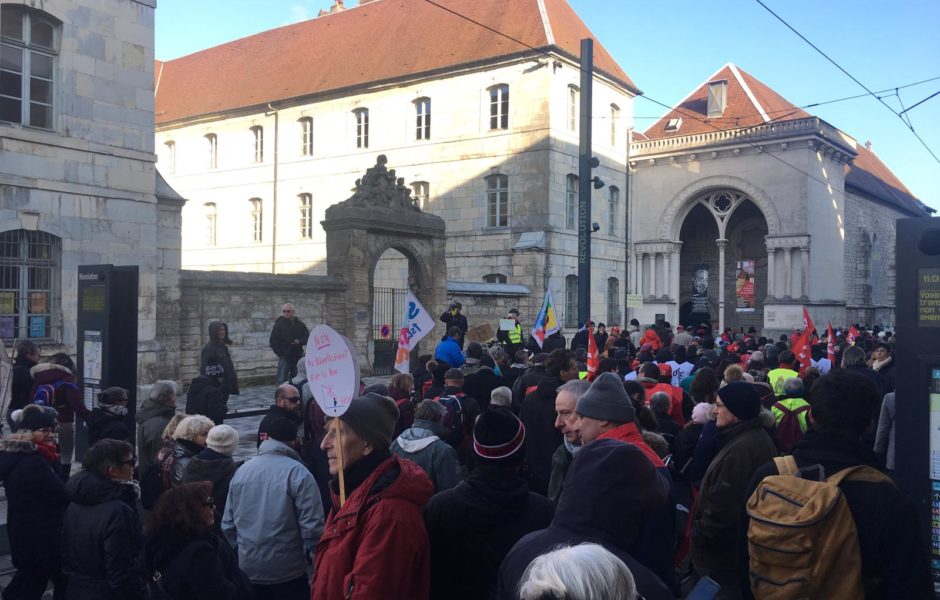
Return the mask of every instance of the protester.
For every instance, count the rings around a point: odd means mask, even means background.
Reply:
[[[670,406],[669,415],[681,428],[686,423],[683,408],[683,402],[684,398],[682,389],[671,385],[668,381],[671,381],[671,373],[667,364],[658,365],[652,362],[645,362],[640,369],[640,375],[637,380],[645,389],[646,396],[648,400],[657,392],[664,392],[670,396]]]
[[[395,434],[395,438],[405,430],[412,427],[415,417],[415,379],[411,374],[405,373],[394,373],[388,386],[388,396],[394,400],[399,410],[399,419],[396,425]]]
[[[490,398],[490,407],[497,407],[511,408],[512,393],[510,388],[505,386],[496,387],[491,393]]]
[[[886,394],[894,392],[895,386],[895,364],[893,356],[891,354],[891,346],[882,342],[876,345],[872,355],[872,369],[880,376],[884,383],[882,391]]]
[[[589,320],[582,324],[580,328],[572,339],[570,349],[574,351],[581,349],[587,350],[588,346],[588,340],[589,330],[593,328],[594,324],[592,320]]]
[[[465,358],[462,352],[462,348],[463,334],[458,327],[451,327],[444,338],[437,346],[435,350],[434,360],[448,364],[448,368],[459,368],[465,363]]]
[[[208,327],[209,340],[203,348],[201,353],[200,372],[204,372],[208,364],[220,364],[223,369],[222,395],[223,405],[227,413],[227,403],[230,395],[238,395],[239,391],[237,375],[229,349],[233,342],[228,335],[228,328],[226,324],[220,321],[212,321]]]
[[[239,569],[235,552],[214,530],[216,502],[213,497],[213,486],[208,480],[191,483],[185,483],[169,491],[161,497],[154,510],[148,526],[145,547],[145,566],[150,578],[149,584],[152,595],[157,598],[169,597],[178,600],[252,600],[252,588],[247,576]]]
[[[584,447],[572,463],[552,523],[548,528],[528,534],[513,546],[499,568],[497,595],[498,600],[515,600],[525,571],[535,558],[564,544],[575,545],[585,542],[598,543],[625,563],[633,574],[639,594],[648,600],[671,600],[673,595],[657,576],[631,555],[630,549],[635,545],[648,518],[668,503],[669,491],[668,484],[656,471],[642,450],[633,445],[616,440],[599,440]]]
[[[151,387],[149,398],[143,401],[136,413],[135,419],[138,424],[137,437],[139,468],[142,477],[155,463],[157,454],[163,445],[162,433],[171,418],[175,413],[177,388],[175,382],[167,380],[158,380]]]
[[[103,439],[86,451],[83,462],[83,470],[68,481],[67,490],[71,502],[66,510],[62,532],[63,570],[68,579],[67,600],[142,600],[147,597],[142,561],[143,535],[137,508],[139,488],[132,478],[135,462],[133,448],[129,443],[117,440]]]
[[[549,354],[541,352],[532,356],[531,363],[531,367],[515,380],[512,389],[512,406],[513,412],[519,415],[526,395],[537,388],[538,383],[548,377],[546,370],[546,365]]]
[[[760,399],[752,385],[744,382],[732,382],[719,390],[715,413],[720,449],[704,474],[693,516],[691,544],[692,562],[699,575],[710,577],[722,586],[717,599],[739,599],[742,593],[737,569],[740,553],[736,545],[739,528],[742,524],[743,508],[748,498],[747,489],[754,472],[777,454],[776,448],[758,418],[761,411]]]
[[[23,408],[32,402],[31,394],[34,383],[31,373],[31,368],[40,362],[39,346],[31,339],[19,339],[15,345],[15,357],[11,377],[12,381],[10,390],[11,398],[6,417],[12,426],[10,415],[13,411]]]
[[[522,326],[519,320],[519,310],[511,307],[505,319],[513,321],[512,329],[506,330],[497,327],[497,339],[501,344],[504,351],[510,356],[515,356],[518,351],[522,349],[523,345],[523,333]]]
[[[875,440],[874,450],[879,457],[889,473],[894,472],[896,465],[895,450],[896,428],[896,408],[895,391],[885,395],[881,408]]]
[[[807,419],[810,405],[804,398],[804,388],[803,381],[798,378],[791,378],[784,381],[783,389],[784,393],[782,398],[773,403],[770,409],[774,417],[778,446],[782,452],[789,453],[807,430],[808,424]]]
[[[390,447],[391,453],[413,462],[422,468],[432,482],[435,493],[452,488],[460,482],[463,476],[455,449],[438,437],[437,433],[440,429],[445,410],[443,405],[432,400],[424,400],[416,408],[414,426],[406,430],[393,441]]]
[[[783,386],[784,382],[788,379],[798,377],[799,373],[794,369],[796,362],[796,358],[793,352],[785,350],[779,354],[778,361],[779,366],[769,371],[767,380],[778,397],[784,395]]]
[[[633,575],[627,565],[615,555],[597,544],[583,543],[576,546],[562,546],[538,557],[527,567],[520,584],[519,599],[526,600],[562,599],[569,600],[634,600],[637,596]]]
[[[266,439],[261,443],[256,456],[237,469],[230,482],[222,520],[221,529],[227,540],[237,551],[239,565],[251,582],[255,600],[308,600],[311,595],[305,568],[311,562],[315,547],[323,531],[324,517],[318,486],[313,476],[301,461],[297,451],[297,421],[281,417],[269,420]]]
[[[455,338],[459,345],[460,350],[462,350],[465,336],[469,328],[467,318],[461,313],[462,309],[462,303],[454,301],[440,317],[440,320],[445,324],[445,328],[447,335]],[[454,327],[460,330],[459,336],[453,336],[451,333]],[[458,367],[461,365],[455,364],[451,364],[452,367]]]
[[[473,600],[492,597],[495,593],[499,566],[511,548],[523,535],[548,526],[552,519],[553,505],[545,498],[529,491],[527,482],[519,475],[524,456],[525,429],[521,421],[506,408],[493,407],[480,415],[473,432],[474,467],[469,478],[454,489],[437,494],[431,498],[425,511],[425,521],[430,543],[431,569],[431,598],[445,600]]]
[[[488,407],[492,391],[498,387],[502,386],[505,382],[504,378],[496,374],[495,369],[496,365],[493,357],[487,354],[483,354],[480,360],[479,368],[469,375],[465,374],[462,389],[466,394],[477,400],[480,410],[483,411]]]
[[[101,439],[113,439],[131,442],[131,433],[127,423],[127,413],[128,395],[125,389],[118,387],[110,387],[98,393],[97,398],[97,405],[86,419],[86,423],[88,430],[88,447],[92,446]]]
[[[277,318],[270,334],[269,341],[270,346],[278,358],[277,373],[277,383],[280,384],[288,381],[297,375],[297,362],[303,356],[309,335],[306,325],[297,317],[294,305],[290,303],[285,303],[282,308],[282,315]]]
[[[672,401],[668,393],[662,392],[655,392],[650,399],[650,408],[656,419],[658,426],[656,433],[663,436],[668,445],[670,455],[674,450],[677,437],[683,428],[671,418],[670,412]]]
[[[11,418],[16,426],[16,432],[0,441],[0,477],[6,493],[6,525],[12,564],[16,571],[3,593],[4,600],[40,600],[50,580],[55,585],[54,600],[64,600],[66,581],[61,568],[60,537],[64,511],[68,503],[65,486],[58,472],[59,465],[55,434],[57,428],[56,415],[53,409],[36,405],[28,405],[11,413]]]
[[[547,493],[549,499],[556,503],[561,494],[564,480],[571,463],[581,447],[580,424],[580,419],[576,411],[577,400],[592,386],[589,381],[579,379],[566,382],[558,388],[555,403],[556,418],[554,426],[562,435],[562,444],[558,446],[552,457],[551,469]]]
[[[271,406],[259,425],[256,443],[258,448],[268,437],[268,428],[271,423],[282,419],[286,419],[298,425],[303,421],[301,395],[295,386],[289,383],[285,383],[278,386],[275,391],[275,404]]]
[[[50,397],[43,400],[46,406],[52,406],[57,412],[60,470],[65,476],[69,475],[71,469],[75,442],[74,438],[76,414],[86,420],[90,415],[90,411],[84,404],[82,394],[77,385],[75,377],[76,367],[71,358],[66,353],[56,353],[45,363],[38,363],[29,370],[35,384],[32,391],[32,403],[37,403],[37,394],[44,395],[42,391],[47,391]]]
[[[334,503],[317,550],[311,597],[320,600],[391,598],[427,600],[429,596],[429,547],[421,512],[432,493],[432,484],[422,469],[413,463],[391,454],[388,449],[398,416],[397,408],[391,399],[374,394],[353,398],[345,413],[330,422],[321,447],[327,452],[332,478],[330,485]],[[343,467],[346,501],[340,508],[339,471]],[[339,462],[340,442],[343,462]]]
[[[578,371],[572,352],[560,349],[555,351],[549,356],[546,366],[546,377],[538,383],[536,389],[526,395],[519,414],[526,428],[526,470],[531,490],[542,495],[546,495],[552,467],[552,458],[562,439],[562,435],[555,427],[556,414],[555,405],[557,390],[565,382],[578,379]]]
[[[229,425],[216,425],[210,429],[206,438],[206,447],[193,457],[185,467],[182,476],[182,483],[188,483],[202,481],[207,481],[211,483],[216,505],[216,515],[221,516],[224,512],[231,480],[235,472],[243,463],[234,461],[232,456],[237,449],[239,440],[238,432]],[[221,517],[214,520],[213,529],[221,533]]]
[[[186,467],[193,458],[206,447],[206,443],[209,431],[214,427],[214,423],[206,417],[201,415],[194,415],[183,418],[176,427],[172,439],[166,441],[158,456],[163,486],[164,491],[182,482],[183,473]]]
[[[220,364],[212,363],[206,365],[201,374],[192,380],[186,396],[187,400],[185,410],[186,414],[199,414],[209,417],[215,424],[222,424],[226,413],[226,406],[223,400],[222,385],[225,376],[224,369]]]
[[[477,342],[470,342],[467,346],[465,353],[465,361],[461,368],[461,370],[465,377],[475,373],[481,368],[481,364],[480,359],[482,359],[484,352],[483,346]]]

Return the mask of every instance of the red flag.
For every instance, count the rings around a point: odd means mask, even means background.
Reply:
[[[847,340],[850,345],[854,345],[857,337],[859,336],[859,332],[853,324],[849,329],[847,336]]]
[[[808,312],[805,306],[803,308],[803,329],[811,332],[816,329]]]
[[[799,337],[791,349],[800,364],[800,368],[799,373],[800,377],[805,376],[807,370],[811,365],[811,350],[810,343],[811,331],[806,329]]]
[[[834,333],[830,321],[828,325],[827,336],[827,356],[833,368],[835,365],[834,335]]]
[[[588,327],[588,335],[587,362],[588,380],[593,380],[597,375],[599,368],[600,356],[594,335],[593,325]]]

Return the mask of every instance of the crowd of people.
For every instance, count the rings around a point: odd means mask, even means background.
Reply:
[[[137,409],[136,453],[127,419],[128,392],[117,387],[101,391],[93,411],[73,399],[74,367],[58,354],[43,363],[34,344],[18,343],[10,435],[0,441],[0,475],[8,498],[8,531],[16,574],[2,596],[6,600],[39,598],[50,582],[58,599],[494,599],[669,599],[682,597],[699,580],[716,583],[718,598],[926,598],[933,594],[926,537],[913,503],[890,479],[895,460],[893,334],[860,328],[853,344],[837,331],[829,361],[826,338],[814,343],[810,365],[799,364],[789,336],[770,341],[754,331],[714,335],[707,328],[627,327],[586,326],[569,344],[560,334],[523,341],[516,311],[509,312],[519,328],[505,330],[496,346],[466,341],[467,323],[456,303],[441,316],[449,328],[433,354],[420,357],[414,371],[362,389],[342,417],[326,418],[306,381],[300,329],[289,304],[271,337],[282,351],[273,403],[257,429],[257,454],[243,463],[234,459],[239,433],[223,422],[227,395],[238,392],[224,323],[213,323],[200,375],[190,386],[184,413],[178,410],[176,384],[158,380]],[[69,473],[74,441],[66,432],[77,414],[89,424],[89,444],[79,473]],[[587,359],[591,334],[600,360]],[[49,402],[33,401],[48,382]]]

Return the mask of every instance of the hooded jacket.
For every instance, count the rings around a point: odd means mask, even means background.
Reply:
[[[68,500],[63,482],[56,472],[53,465],[39,453],[29,432],[0,440],[0,480],[4,485],[7,502],[7,529],[13,565],[19,569],[43,567],[60,563],[59,546],[63,516]]]
[[[443,361],[454,368],[459,368],[465,363],[465,358],[461,350],[460,344],[455,338],[449,337],[445,337],[437,346],[435,350],[434,359],[438,361]]]
[[[499,566],[514,544],[526,534],[549,526],[554,512],[554,505],[544,497],[529,491],[527,483],[519,475],[516,467],[481,465],[473,470],[468,479],[453,489],[432,496],[425,511],[425,521],[430,542],[431,556],[431,600],[478,600],[491,598],[495,596]]]
[[[191,415],[198,414],[206,416],[218,425],[223,423],[226,412],[226,407],[224,402],[220,383],[215,379],[202,374],[192,380],[186,396],[186,414]]]
[[[40,363],[29,369],[34,381],[30,396],[30,403],[39,385],[54,384],[58,382],[62,382],[56,391],[54,407],[58,412],[58,423],[74,423],[76,413],[84,419],[89,415],[90,411],[84,404],[82,394],[77,385],[71,371],[66,367],[61,365],[48,363]]]
[[[413,427],[408,429],[392,442],[390,449],[392,453],[406,459],[410,460],[422,468],[431,480],[435,492],[451,489],[459,483],[463,477],[458,459],[456,450],[437,436],[434,430],[435,426],[433,422],[421,419],[416,419]]]
[[[224,395],[239,395],[238,379],[228,346],[233,343],[227,334],[223,341],[218,339],[218,331],[223,327],[229,332],[228,326],[222,321],[214,321],[209,324],[208,329],[209,340],[202,350],[201,354],[200,373],[205,372],[206,365],[212,363],[220,364],[224,370],[223,382],[221,390]]]
[[[126,422],[129,420],[126,415],[120,416],[111,413],[100,407],[95,407],[85,419],[88,430],[88,447],[92,446],[98,441],[102,439],[111,439],[130,442],[131,434]]]
[[[341,509],[338,496],[334,491],[333,506],[322,537],[317,547],[316,562],[311,598],[318,600],[427,600],[429,596],[429,545],[421,511],[432,494],[432,483],[417,465],[394,455],[379,464],[365,480],[348,496]]]
[[[182,475],[182,483],[202,481],[210,481],[213,485],[212,497],[215,501],[218,516],[224,514],[226,502],[231,480],[237,470],[243,462],[235,462],[232,457],[206,448],[191,459],[184,469]],[[221,519],[217,517],[214,524],[214,530],[221,532]]]
[[[68,600],[136,600],[145,598],[142,559],[143,535],[136,506],[137,500],[134,486],[129,482],[120,482],[103,478],[89,471],[83,471],[71,478],[66,486],[71,502],[66,511],[62,533],[63,555],[63,571],[68,577]]]
[[[139,470],[142,476],[155,462],[157,454],[163,445],[162,434],[170,420],[175,413],[175,408],[157,403],[149,399],[145,399],[135,414],[135,419],[138,424],[137,435]]]
[[[548,528],[528,534],[514,545],[499,569],[497,597],[501,600],[516,600],[518,587],[525,570],[535,557],[555,549],[559,544],[575,545],[586,542],[597,543],[623,560],[633,574],[639,593],[648,600],[672,600],[673,596],[659,578],[632,556],[628,550],[638,539],[644,522],[668,501],[668,486],[637,446],[614,440],[596,440],[577,453],[570,467],[552,523]]]
[[[557,377],[546,377],[537,384],[536,390],[526,395],[519,416],[526,428],[525,445],[527,471],[529,478],[529,484],[533,492],[546,495],[551,472],[553,454],[562,442],[562,433],[555,428],[555,402],[558,387],[564,383]]]
[[[240,567],[255,584],[271,585],[295,579],[305,574],[304,550],[315,546],[323,530],[323,509],[317,484],[294,450],[282,442],[271,439],[262,443],[256,456],[237,470],[231,480],[221,527],[223,533],[231,545],[237,549]]]

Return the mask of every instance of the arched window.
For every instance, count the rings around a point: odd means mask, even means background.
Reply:
[[[204,204],[206,221],[206,241],[208,246],[216,246],[217,242],[217,207],[215,203],[210,202]]]
[[[568,129],[573,132],[578,132],[578,120],[580,95],[578,86],[573,85],[568,85],[567,110]]]
[[[618,124],[620,117],[620,108],[615,104],[610,104],[610,145],[616,147],[617,145],[617,140]]]
[[[568,275],[565,279],[565,310],[564,321],[565,327],[570,328],[577,327],[578,323],[578,277],[575,275]]]
[[[175,141],[170,140],[164,143],[165,153],[164,153],[166,160],[165,164],[167,173],[171,174],[175,173],[176,155],[176,148]]]
[[[487,227],[508,227],[508,176],[496,174],[486,178],[487,196]]]
[[[0,7],[0,58],[0,120],[45,129],[53,129],[53,97],[55,78],[55,64],[59,43],[60,23],[49,14],[23,6],[21,2],[20,5],[4,4]]]
[[[619,219],[619,201],[620,197],[619,190],[616,186],[612,186],[609,188],[608,209],[608,234],[612,236],[616,235],[617,231],[617,223]]]
[[[508,129],[509,109],[509,86],[505,84],[499,84],[488,89],[490,100],[490,130]]]
[[[313,152],[313,119],[310,117],[303,117],[298,120],[301,133],[301,154],[304,156],[312,156]]]
[[[577,175],[568,174],[566,181],[565,222],[568,229],[577,229],[578,223],[579,179]]]
[[[218,160],[218,146],[217,135],[213,133],[210,133],[205,135],[208,164],[208,168],[213,169],[217,168]]]
[[[608,327],[612,325],[620,324],[621,320],[620,291],[619,280],[616,278],[609,278],[607,282],[607,323]]]
[[[429,183],[424,181],[416,181],[411,184],[414,200],[417,206],[423,210],[428,209],[430,200],[429,191]]]
[[[264,134],[262,126],[252,126],[250,129],[253,137],[252,158],[252,162],[257,163],[262,163],[264,160]]]
[[[252,238],[254,242],[259,243],[263,241],[263,203],[261,199],[257,198],[254,198],[249,201],[251,209],[251,216]]]
[[[483,281],[486,283],[504,284],[507,283],[507,276],[503,274],[497,273],[494,273],[483,276]]]
[[[299,195],[300,225],[300,238],[308,240],[313,238],[313,233],[312,195],[308,193],[303,193]]]
[[[366,108],[358,108],[353,111],[356,124],[356,148],[369,148],[369,110]]]
[[[424,97],[414,101],[416,120],[416,140],[426,140],[430,139],[431,127],[431,102],[430,98]]]
[[[61,312],[60,301],[61,239],[47,232],[21,230],[0,232],[0,338],[6,341],[22,338],[44,339],[57,342],[61,342],[60,325],[57,317]]]

